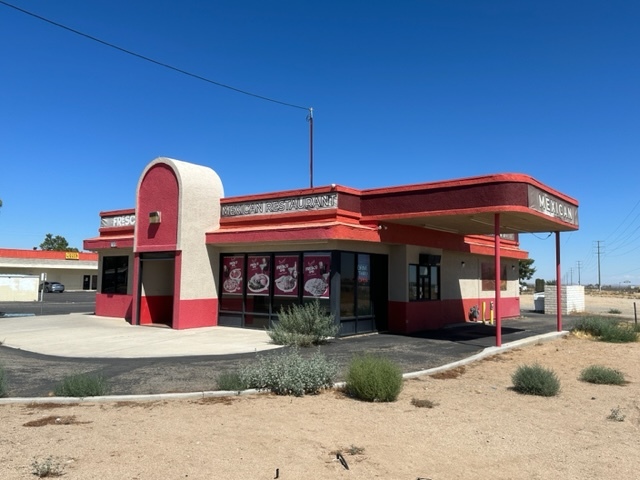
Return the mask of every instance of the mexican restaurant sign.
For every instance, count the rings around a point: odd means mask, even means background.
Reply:
[[[337,208],[338,202],[338,197],[337,193],[330,193],[287,198],[282,199],[264,200],[253,202],[246,202],[221,205],[221,217],[233,217],[242,216],[279,214],[315,210],[313,211]]]
[[[528,198],[529,208],[535,210],[544,214],[561,220],[570,224],[578,226],[578,207],[567,203],[560,199],[530,185],[528,187]]]

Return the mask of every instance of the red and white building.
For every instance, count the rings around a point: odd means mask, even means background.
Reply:
[[[0,274],[7,276],[16,275],[38,276],[42,278],[43,273],[48,281],[56,281],[64,284],[66,290],[93,290],[97,289],[98,269],[98,254],[91,252],[75,252],[17,249],[0,248]]]
[[[84,241],[84,249],[99,252],[99,267],[96,315],[123,317],[137,325],[162,323],[177,329],[218,325],[263,328],[276,319],[281,308],[317,300],[333,313],[343,335],[375,331],[407,333],[466,321],[471,307],[493,302],[496,319],[520,316],[518,260],[527,258],[527,253],[519,248],[518,234],[534,232],[555,232],[559,272],[559,232],[578,230],[578,201],[523,174],[501,174],[384,188],[360,190],[338,185],[224,198],[222,182],[213,169],[167,158],[157,158],[144,169],[138,183],[134,209],[101,212],[99,236]]]

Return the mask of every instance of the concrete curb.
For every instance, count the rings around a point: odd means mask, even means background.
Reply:
[[[464,359],[441,366],[430,369],[403,374],[404,379],[414,378],[426,375],[430,375],[449,370],[475,362],[483,359],[492,356],[511,350],[532,344],[549,342],[568,335],[571,332],[565,331],[560,332],[553,332],[526,338],[505,344],[500,347],[486,347],[483,351]]]
[[[208,391],[196,392],[138,395],[125,395],[82,397],[41,397],[27,398],[23,397],[5,398],[0,398],[0,405],[15,404],[67,404],[121,402],[141,402],[175,400],[202,399],[221,397],[229,397],[261,394],[270,392],[254,389],[239,391]],[[437,373],[449,370],[478,361],[485,358],[528,345],[549,342],[568,335],[568,331],[548,333],[526,338],[505,344],[500,347],[488,347],[479,353],[458,361],[429,369],[403,374],[404,380]],[[345,382],[334,383],[333,388],[339,389],[345,387]]]

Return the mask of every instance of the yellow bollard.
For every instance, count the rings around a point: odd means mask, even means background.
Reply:
[[[482,304],[482,312],[481,316],[482,318],[482,322],[485,323],[486,315],[486,302],[483,301]]]
[[[494,323],[494,315],[493,302],[490,302],[490,324],[493,325]]]

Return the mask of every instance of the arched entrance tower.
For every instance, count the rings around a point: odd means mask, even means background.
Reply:
[[[136,221],[134,237],[134,296],[132,320],[134,324],[164,324],[176,329],[217,325],[218,299],[215,283],[218,259],[210,257],[204,240],[206,232],[219,228],[220,199],[224,196],[220,177],[210,168],[162,157],[156,159],[145,168],[138,182],[136,198]]]

